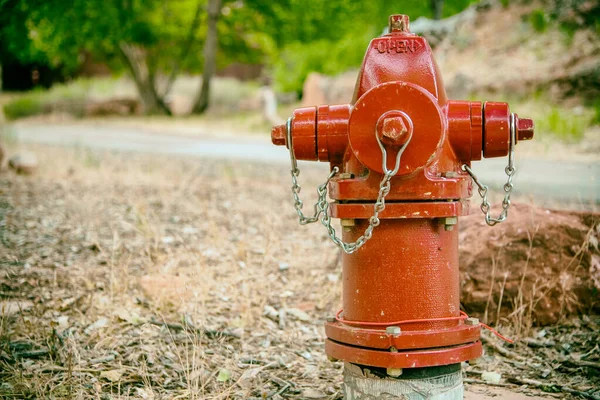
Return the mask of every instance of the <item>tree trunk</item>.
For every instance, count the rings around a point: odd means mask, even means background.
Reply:
[[[148,66],[145,51],[140,47],[126,43],[121,43],[119,46],[122,58],[128,67],[133,78],[139,93],[143,108],[144,114],[162,114],[171,115],[171,112],[164,102],[163,98],[158,95],[154,80],[154,75]]]
[[[200,23],[200,18],[203,8],[204,10],[203,0],[198,1],[195,13],[189,28],[187,38],[181,48],[181,53],[178,59],[176,59],[173,68],[165,86],[162,96],[164,97],[168,95],[176,78],[177,78],[181,66],[187,57],[195,41],[195,35]]]
[[[204,68],[202,78],[201,87],[193,107],[192,112],[198,114],[205,112],[209,105],[210,83],[211,79],[215,72],[216,68],[216,55],[218,44],[218,39],[217,24],[221,9],[221,0],[209,0],[208,7],[208,21],[206,41],[204,47]]]
[[[431,5],[433,13],[433,19],[436,20],[440,20],[442,17],[443,10],[444,0],[431,0]]]

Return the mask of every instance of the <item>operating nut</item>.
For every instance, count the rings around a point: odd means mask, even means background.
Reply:
[[[412,133],[412,123],[407,115],[403,112],[395,110],[391,110],[383,114],[379,119],[377,123],[377,133],[383,145],[394,148],[398,148],[406,144]]]

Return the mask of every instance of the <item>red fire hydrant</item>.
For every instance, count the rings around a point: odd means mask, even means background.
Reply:
[[[410,33],[408,16],[392,15],[389,22],[389,33],[372,40],[367,50],[351,104],[298,108],[285,125],[273,127],[272,143],[288,146],[292,161],[293,196],[301,224],[320,221],[327,229],[330,237],[343,251],[343,310],[326,321],[326,353],[330,358],[345,361],[345,394],[347,399],[380,398],[449,399],[462,398],[461,362],[479,357],[482,353],[479,321],[461,312],[459,298],[458,241],[458,217],[469,214],[469,202],[475,183],[483,201],[481,207],[490,226],[506,219],[512,188],[514,146],[519,141],[533,138],[533,122],[510,113],[507,103],[448,100],[432,51],[425,39]],[[479,160],[485,158],[509,156],[504,200],[500,217],[492,218],[487,197],[488,188],[477,180],[470,167],[472,161]],[[297,159],[329,162],[332,170],[326,182],[318,188],[318,199],[313,216],[304,216],[299,193]],[[342,234],[340,239],[331,223],[331,218],[341,218]]]

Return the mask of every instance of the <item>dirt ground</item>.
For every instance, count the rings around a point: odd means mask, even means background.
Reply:
[[[281,168],[262,165],[132,154],[100,153],[81,148],[31,147],[39,157],[41,168],[34,176],[18,176],[3,170],[0,179],[0,398],[26,398],[257,399],[261,398],[340,399],[341,364],[329,362],[323,352],[323,321],[340,307],[341,280],[337,251],[320,226],[298,227],[291,203],[289,173]],[[505,344],[485,332],[486,355],[465,368],[467,399],[578,398],[600,399],[599,317],[560,314],[560,324],[516,330],[508,316],[500,315],[501,331],[519,339],[515,345]],[[591,269],[590,258],[598,252],[589,242],[596,225],[591,219],[579,221],[586,235],[573,234],[588,260],[576,263]],[[323,178],[310,167],[300,177],[307,188],[316,186]],[[303,196],[312,196],[313,190],[304,190]]]

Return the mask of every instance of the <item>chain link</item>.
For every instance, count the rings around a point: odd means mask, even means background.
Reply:
[[[505,172],[508,177],[507,181],[503,187],[505,194],[502,203],[502,210],[497,218],[491,217],[491,207],[488,198],[489,187],[485,184],[481,183],[470,167],[466,163],[461,168],[470,175],[477,186],[479,195],[482,197],[482,203],[480,207],[485,216],[485,221],[489,226],[493,226],[506,220],[511,202],[510,198],[514,186],[513,185],[512,180],[516,170],[514,166],[514,150],[516,142],[516,123],[514,114],[510,114],[510,145],[508,165],[505,168]]]
[[[326,181],[317,188],[318,199],[314,207],[314,211],[313,216],[309,217],[305,216],[302,210],[303,203],[299,196],[301,187],[297,179],[300,173],[295,156],[293,148],[293,138],[291,132],[291,126],[292,118],[289,118],[286,123],[286,138],[290,154],[292,183],[292,192],[294,199],[294,207],[298,215],[300,225],[304,225],[316,222],[320,219],[321,223],[326,229],[331,240],[347,254],[352,254],[366,243],[372,236],[374,228],[380,224],[379,214],[385,209],[385,198],[390,191],[391,187],[390,181],[392,177],[396,175],[400,167],[400,159],[403,152],[412,137],[412,130],[407,141],[399,150],[396,156],[395,165],[391,170],[387,168],[387,152],[377,135],[376,138],[382,152],[382,163],[383,175],[380,185],[377,199],[374,205],[374,210],[373,214],[369,219],[369,224],[362,235],[356,241],[349,243],[344,242],[337,235],[336,231],[331,222],[332,219],[329,213],[329,204],[327,200],[328,186],[331,179],[339,172],[339,168],[335,166],[330,173]]]

